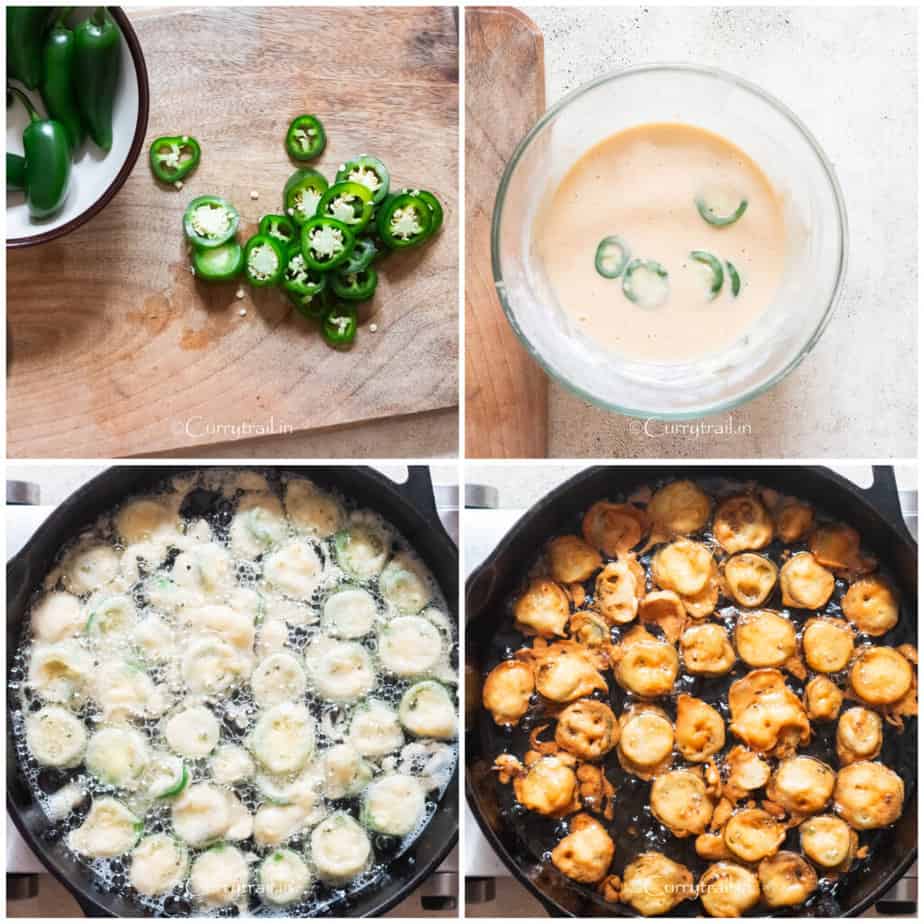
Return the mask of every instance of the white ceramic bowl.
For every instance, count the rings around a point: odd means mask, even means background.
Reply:
[[[76,153],[72,169],[71,186],[64,207],[55,215],[42,221],[30,218],[24,195],[17,192],[7,192],[6,233],[8,248],[25,247],[43,243],[62,237],[79,227],[103,209],[112,199],[127,179],[141,152],[147,130],[149,105],[149,88],[146,67],[138,38],[123,9],[110,7],[109,11],[122,35],[122,63],[113,116],[113,143],[110,152],[104,153],[88,139]],[[7,152],[22,154],[22,133],[28,121],[24,107],[18,103],[7,109]],[[44,108],[38,91],[26,91],[39,111],[44,114]],[[91,8],[76,8],[88,12]]]
[[[573,91],[551,108],[520,143],[502,177],[495,205],[492,230],[492,261],[496,288],[507,318],[527,349],[554,379],[602,408],[638,417],[689,419],[728,409],[763,392],[793,369],[816,344],[832,315],[846,270],[847,220],[843,198],[832,166],[809,131],[787,107],[755,85],[718,70],[684,65],[652,64],[611,73]],[[697,125],[726,137],[756,160],[783,198],[790,238],[789,254],[779,291],[770,307],[729,347],[702,358],[679,363],[637,361],[611,353],[581,332],[559,305],[535,246],[535,217],[574,163],[588,150],[607,137],[637,124],[674,121]]]

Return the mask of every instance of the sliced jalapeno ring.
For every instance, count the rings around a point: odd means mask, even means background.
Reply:
[[[597,273],[607,279],[617,279],[624,271],[629,263],[631,256],[630,250],[621,237],[614,235],[603,238],[597,246],[594,262]]]
[[[309,114],[297,116],[291,123],[286,135],[285,144],[286,150],[292,158],[301,161],[311,160],[319,157],[326,147],[326,134],[322,123],[316,116]]]
[[[741,283],[739,272],[731,261],[726,261],[725,265],[727,270],[730,281],[731,290],[733,297],[737,297],[740,293]]]
[[[364,301],[372,298],[377,286],[378,277],[376,271],[371,266],[352,274],[348,269],[341,269],[332,274],[330,282],[333,293],[341,298],[352,301]]]
[[[155,177],[162,182],[172,184],[181,180],[192,172],[199,164],[201,157],[201,149],[197,139],[184,134],[183,136],[164,136],[156,139],[151,145],[149,156],[151,169]]]
[[[293,221],[285,215],[269,214],[261,218],[259,226],[259,233],[268,235],[277,239],[287,247],[297,240],[297,230]]]
[[[385,199],[389,192],[390,174],[384,163],[377,158],[367,155],[363,155],[346,162],[341,166],[336,175],[336,182],[350,181],[366,186],[372,194],[373,205],[377,205]]]
[[[281,286],[286,292],[301,296],[312,296],[322,291],[327,283],[327,277],[322,273],[308,266],[301,249],[300,244],[292,244],[287,252],[287,260],[281,282]]]
[[[380,251],[376,242],[372,237],[362,236],[356,239],[354,247],[349,259],[343,268],[344,273],[358,273],[370,266]]]
[[[431,209],[422,198],[406,193],[391,196],[380,206],[377,216],[377,226],[381,237],[386,246],[393,249],[409,248],[423,243],[430,235],[433,219]]]
[[[646,308],[655,308],[663,304],[669,294],[668,271],[657,261],[634,259],[628,263],[623,273],[622,289],[625,296],[634,303]]]
[[[196,277],[209,281],[225,281],[233,279],[239,276],[244,266],[244,251],[236,239],[232,239],[216,247],[203,248],[194,247],[192,257],[192,264]]]
[[[219,197],[206,195],[193,199],[187,207],[183,220],[185,234],[192,243],[203,248],[217,247],[228,241],[236,234],[239,223],[239,214],[231,204]]]
[[[328,188],[328,181],[321,173],[311,168],[305,168],[292,174],[286,183],[283,196],[285,213],[297,226],[301,226],[316,214],[317,208],[323,195]]]
[[[402,192],[419,198],[424,201],[429,208],[431,213],[431,225],[429,237],[435,236],[442,226],[444,218],[444,211],[438,199],[432,192],[422,189],[415,189],[405,188]]]
[[[333,218],[347,225],[357,234],[364,229],[372,217],[373,204],[371,191],[363,184],[350,181],[342,181],[334,184],[326,190],[317,207],[316,215]]]
[[[290,291],[286,293],[289,300],[300,314],[307,319],[314,321],[321,321],[329,308],[329,303],[325,297],[326,287],[319,292],[308,295],[303,295]]]
[[[741,199],[737,207],[729,214],[723,216],[716,213],[715,208],[707,203],[705,199],[701,197],[697,197],[695,201],[696,207],[701,217],[709,224],[716,227],[723,227],[731,225],[738,221],[744,214],[748,205],[748,199]]]
[[[301,227],[300,238],[301,249],[308,267],[319,272],[324,272],[342,265],[348,260],[354,246],[355,238],[351,229],[344,223],[326,216],[318,216],[309,220]]]
[[[706,266],[710,269],[712,276],[709,288],[709,296],[710,300],[714,300],[720,293],[724,282],[724,274],[721,261],[710,253],[700,250],[690,251],[690,257],[694,260]]]
[[[335,303],[326,313],[323,320],[322,331],[324,338],[329,345],[338,348],[345,348],[351,345],[355,339],[357,327],[357,310],[355,306]]]
[[[251,285],[257,287],[266,287],[273,286],[281,280],[286,266],[286,257],[281,243],[276,239],[268,235],[258,233],[248,240],[244,249],[244,265],[246,278]]]

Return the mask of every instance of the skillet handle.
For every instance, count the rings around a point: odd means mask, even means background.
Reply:
[[[897,483],[893,466],[883,465],[873,465],[873,484],[865,492],[871,503],[875,506],[894,528],[913,542],[914,540],[910,533],[904,520]]]
[[[408,470],[408,479],[402,483],[396,483],[396,488],[431,524],[440,530],[450,539],[437,510],[432,480],[428,466],[420,465],[409,465]]]

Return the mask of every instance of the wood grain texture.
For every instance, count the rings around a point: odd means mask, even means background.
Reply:
[[[544,457],[547,452],[547,379],[538,365],[530,358],[507,321],[497,297],[491,268],[490,228],[494,202],[501,175],[516,146],[546,108],[542,34],[525,15],[511,8],[470,8],[466,10],[466,276],[465,288],[466,356],[466,456],[472,458],[501,457]]]
[[[102,213],[60,242],[8,254],[8,455],[17,457],[107,457],[191,447],[270,433],[301,431],[457,405],[458,401],[458,143],[457,28],[451,8],[275,8],[130,12],[146,56],[152,95],[147,145],[125,187]],[[330,178],[345,158],[369,151],[387,162],[394,184],[430,187],[446,206],[445,229],[427,248],[389,256],[382,266],[378,294],[360,315],[376,320],[377,334],[361,326],[354,349],[344,354],[330,349],[278,291],[250,290],[243,301],[236,298],[237,284],[198,283],[189,272],[181,228],[181,214],[192,197],[212,192],[232,200],[242,213],[241,241],[254,232],[261,214],[280,211],[282,186],[296,166],[286,157],[282,142],[291,117],[305,111],[318,113],[328,129],[328,147],[318,167]],[[147,146],[157,135],[194,133],[203,146],[203,162],[180,193],[156,186],[147,163]]]

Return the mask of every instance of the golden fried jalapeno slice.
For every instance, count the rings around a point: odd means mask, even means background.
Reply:
[[[837,774],[829,765],[813,757],[801,755],[782,760],[768,782],[767,793],[769,799],[782,807],[791,815],[809,815],[821,811],[829,802],[833,793]]]
[[[566,635],[565,629],[570,613],[570,600],[564,589],[553,581],[545,579],[532,580],[526,591],[515,602],[513,608],[514,617],[518,627],[547,638]]]
[[[727,781],[726,788],[730,790],[734,802],[748,792],[759,789],[766,785],[770,777],[771,769],[768,763],[755,753],[740,745],[736,745],[727,754],[725,760],[727,771]]]
[[[777,513],[775,522],[776,534],[784,543],[791,544],[797,542],[810,532],[814,523],[814,511],[810,505],[796,501],[789,501],[784,503]]]
[[[789,851],[781,851],[774,856],[761,861],[758,870],[758,877],[764,899],[769,906],[773,908],[799,905],[806,901],[815,891],[818,884],[817,875],[813,867],[799,854]]]
[[[885,827],[894,823],[901,815],[904,796],[904,785],[902,779],[892,770],[880,762],[868,761],[858,761],[843,768],[839,771],[834,792],[834,808],[837,814],[856,830],[866,830]]]
[[[626,771],[642,779],[649,779],[669,764],[674,746],[675,737],[673,725],[665,712],[656,706],[635,705],[619,717],[620,732],[617,747],[617,755],[621,764]]]
[[[570,705],[559,715],[555,733],[555,741],[563,749],[584,760],[596,760],[610,751],[617,743],[619,736],[619,727],[615,716],[610,707],[603,703],[590,699],[582,699]]]
[[[729,861],[720,861],[707,868],[699,880],[698,893],[704,909],[711,917],[739,917],[756,905],[760,898],[761,892],[758,876],[745,867]]]
[[[529,708],[530,699],[535,690],[534,672],[531,664],[516,660],[507,660],[499,664],[487,675],[482,690],[482,701],[484,706],[492,715],[494,722],[499,725],[512,725],[519,721]]]
[[[870,760],[879,755],[882,746],[883,738],[882,720],[878,714],[863,707],[854,707],[847,710],[839,717],[836,735],[836,748],[840,764],[845,765],[862,760]]]
[[[678,641],[688,620],[686,610],[682,600],[674,591],[653,591],[646,594],[644,598],[639,602],[638,613],[640,620],[645,623],[653,623],[659,625],[668,640],[674,644]]]
[[[703,589],[694,595],[686,595],[681,598],[687,615],[694,619],[704,619],[715,611],[719,599],[720,581],[718,566],[713,558],[709,577]]]
[[[610,641],[610,630],[609,626],[600,614],[587,610],[582,610],[572,614],[569,625],[572,639],[580,644],[590,648],[597,648]]]
[[[777,581],[778,569],[774,562],[764,556],[749,552],[733,555],[725,564],[724,569],[725,584],[732,598],[742,606],[752,608],[760,606],[767,600]]]
[[[553,579],[562,584],[582,582],[590,578],[603,564],[602,560],[597,550],[576,535],[565,535],[553,539],[549,544],[547,551],[550,572]]]
[[[680,480],[666,485],[655,492],[647,506],[647,513],[651,521],[653,531],[662,537],[683,536],[698,532],[704,528],[708,521],[711,507],[710,497],[692,481]]]
[[[588,696],[596,690],[606,691],[608,688],[606,682],[591,660],[588,653],[575,643],[563,642],[551,645],[540,655],[536,672],[536,688],[545,698],[554,702],[565,703]]]
[[[797,640],[795,627],[792,622],[780,614],[770,610],[759,610],[741,616],[735,628],[735,642],[740,658],[749,666],[758,668],[783,666],[797,651]]]
[[[872,705],[886,705],[898,702],[909,692],[913,681],[913,671],[911,663],[895,648],[870,646],[859,649],[849,671],[850,686],[859,699]]]
[[[809,541],[809,550],[820,564],[837,572],[845,574],[861,574],[871,572],[877,565],[875,558],[865,556],[861,553],[859,532],[846,524],[829,523],[818,526],[813,532]]]
[[[814,676],[806,685],[804,698],[806,711],[811,720],[832,721],[836,719],[843,703],[843,694],[839,687],[825,675]]]
[[[849,623],[832,617],[813,617],[806,621],[803,629],[802,640],[803,653],[807,664],[812,670],[824,673],[835,673],[844,669],[849,663],[854,651],[854,633]]]
[[[693,875],[686,867],[657,852],[646,852],[637,856],[624,870],[620,892],[620,901],[630,905],[643,916],[657,916],[666,915],[681,902],[695,897]]]
[[[858,848],[858,835],[846,822],[834,815],[816,815],[799,825],[800,844],[802,851],[815,865],[824,870],[846,870],[851,864]]]
[[[835,582],[834,575],[820,564],[810,552],[799,552],[786,561],[780,570],[780,584],[782,591],[782,598],[784,606],[815,610],[822,609],[827,603],[834,589]]]
[[[616,504],[605,501],[596,502],[583,517],[582,530],[585,541],[591,546],[602,551],[609,557],[616,557],[629,551],[640,543],[648,531],[648,518],[645,512],[631,504]]]
[[[700,676],[722,676],[731,670],[736,660],[734,650],[724,627],[715,623],[706,623],[687,628],[681,637],[680,648],[686,669],[689,673]]]
[[[540,814],[550,816],[560,816],[568,814],[577,809],[577,778],[570,764],[557,755],[543,756],[533,763],[525,774],[515,778],[513,782],[516,799],[525,807]]]
[[[671,692],[679,670],[679,662],[676,650],[670,643],[657,638],[642,630],[630,633],[618,647],[619,656],[614,666],[614,675],[617,682],[624,689],[646,699],[665,695]]]
[[[763,809],[754,808],[741,810],[733,814],[725,824],[723,831],[724,842],[728,850],[738,859],[751,863],[755,863],[776,853],[786,837],[786,826]]]
[[[610,624],[617,625],[630,623],[636,618],[639,600],[637,575],[628,560],[621,559],[607,565],[596,578],[594,606]]]
[[[761,549],[769,545],[773,537],[773,525],[770,515],[759,499],[751,495],[738,495],[722,501],[716,510],[713,525],[713,534],[721,546],[729,553]]]
[[[565,875],[575,881],[591,884],[601,881],[609,870],[615,850],[613,842],[603,825],[591,816],[584,812],[573,817],[569,824],[569,834],[564,837],[553,850],[551,854],[552,863]]]
[[[728,699],[731,716],[730,730],[754,751],[782,755],[793,752],[798,745],[808,743],[811,733],[810,723],[800,700],[787,686],[782,674],[775,668],[756,669],[733,683],[729,689]]]
[[[668,772],[656,777],[651,785],[650,798],[651,809],[656,818],[678,838],[704,833],[712,817],[714,804],[707,792],[706,785],[700,773],[685,768]]]
[[[704,590],[712,574],[714,562],[711,552],[704,544],[687,539],[679,539],[660,548],[653,557],[651,567],[652,577],[659,587],[666,590],[672,590],[682,596],[694,596]]]
[[[885,634],[897,624],[899,616],[899,601],[896,593],[886,581],[878,576],[861,578],[850,585],[842,600],[841,604],[845,617],[862,632],[868,635],[877,637]]]
[[[683,757],[691,763],[701,763],[722,749],[725,743],[725,725],[721,714],[714,708],[702,700],[683,693],[677,697],[677,713],[675,731],[677,745]]]

